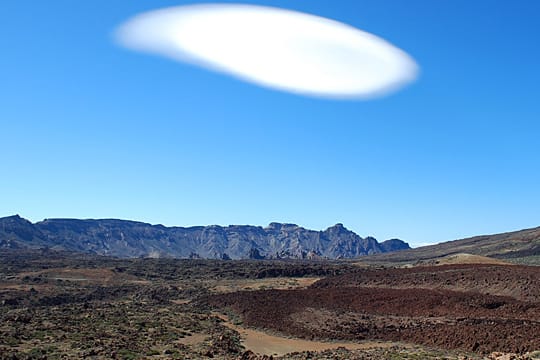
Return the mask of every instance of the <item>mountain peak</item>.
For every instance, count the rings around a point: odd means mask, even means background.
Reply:
[[[328,233],[337,234],[348,233],[352,233],[352,231],[351,231],[345,227],[342,223],[338,223],[328,228],[323,232]]]
[[[16,214],[14,215],[9,216],[1,218],[0,217],[0,222],[5,223],[12,223],[27,224],[31,224],[31,222],[26,219],[22,218],[20,215]]]
[[[288,230],[296,228],[300,228],[299,225],[290,223],[284,223],[272,222],[264,229],[266,230],[273,231]]]

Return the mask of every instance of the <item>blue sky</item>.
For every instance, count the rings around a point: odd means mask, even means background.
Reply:
[[[366,101],[325,100],[294,95],[251,85],[227,76],[155,56],[128,51],[116,45],[111,36],[117,26],[135,14],[162,7],[198,2],[192,1],[39,1],[5,0],[0,6],[0,122],[1,136],[0,217],[17,213],[33,221],[55,217],[132,219],[168,225],[243,224],[265,225],[272,221],[295,223],[320,230],[339,222],[363,236],[372,235],[380,240],[397,237],[416,245],[444,241],[472,235],[514,230],[540,225],[540,68],[539,1],[394,0],[348,1],[288,0],[251,2],[292,9],[334,19],[378,35],[409,53],[418,62],[422,73],[414,84],[383,98]]]

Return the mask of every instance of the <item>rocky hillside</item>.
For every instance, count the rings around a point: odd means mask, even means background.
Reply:
[[[167,227],[160,225],[152,225],[140,222],[111,219],[97,220],[61,219],[48,219],[34,224],[16,215],[0,219],[0,248],[49,248],[120,257],[163,257],[186,258],[231,259],[285,259],[350,258],[399,250],[410,249],[409,245],[401,240],[394,239],[379,243],[375,238],[369,237],[363,238],[346,228],[341,224],[337,224],[323,231],[314,231],[292,224],[271,223],[268,227],[231,225],[227,226]]]
[[[450,256],[454,256],[468,254],[487,257],[531,265],[540,265],[540,227],[529,229],[498,234],[477,236],[463,239],[445,242],[433,245],[411,249],[399,253],[385,254],[370,257],[370,261],[384,263],[384,262],[395,263],[435,262],[439,259],[445,259]]]

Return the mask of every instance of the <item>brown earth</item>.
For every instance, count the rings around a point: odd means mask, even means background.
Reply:
[[[217,293],[225,293],[246,290],[255,290],[278,289],[282,290],[289,289],[306,288],[321,279],[320,278],[304,277],[292,277],[290,278],[273,278],[251,279],[239,279],[223,280],[213,286],[209,286],[209,291]]]
[[[483,256],[464,253],[455,254],[446,256],[428,261],[425,262],[425,265],[439,265],[462,264],[482,264],[505,265],[514,265],[511,263],[498,259]]]
[[[446,349],[458,349],[486,354],[497,351],[504,352],[524,353],[540,349],[540,335],[539,269],[519,266],[467,265],[448,265],[427,268],[362,270],[321,280],[308,289],[241,292],[210,296],[207,300],[212,306],[231,309],[241,317],[246,325],[280,332],[284,334],[311,339],[378,340],[408,342]]]
[[[349,262],[239,261],[222,261],[155,259],[117,259],[50,251],[0,251],[0,359],[116,358],[121,359],[170,358],[208,359],[269,359],[271,354],[280,354],[273,359],[478,359],[491,350],[521,353],[519,359],[540,358],[535,355],[523,355],[525,351],[540,348],[534,335],[538,334],[539,273],[537,269],[517,266],[459,265],[405,269],[387,269],[361,268]],[[224,306],[234,326],[220,319],[213,311]],[[335,349],[321,350],[338,345],[346,346]]]
[[[38,279],[44,279],[57,281],[80,282],[86,282],[89,284],[106,286],[106,285],[122,283],[124,284],[129,283],[148,283],[148,281],[144,281],[128,274],[119,273],[110,268],[51,268],[51,269],[29,272],[23,272],[18,275],[19,279],[24,282],[28,282],[31,278]]]
[[[352,350],[378,349],[389,348],[396,344],[392,342],[369,341],[357,342],[316,341],[286,337],[270,334],[266,332],[233,324],[227,316],[217,313],[213,313],[225,322],[222,324],[240,333],[241,338],[241,342],[248,351],[263,355],[274,355],[282,356],[293,352],[316,351],[320,352],[325,350],[343,348],[343,349]]]
[[[460,264],[455,265],[427,266],[423,267],[378,269],[368,268],[361,269],[338,276],[328,277],[317,282],[312,286],[317,288],[358,287],[413,288],[444,289],[458,291],[470,291],[485,294],[508,296],[521,300],[536,302],[540,301],[540,267],[511,265],[510,266],[487,264]]]

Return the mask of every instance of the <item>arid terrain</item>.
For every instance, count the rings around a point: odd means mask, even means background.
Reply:
[[[339,276],[322,279],[305,289],[240,292],[210,296],[210,305],[226,307],[241,315],[247,326],[270,329],[302,338],[337,339],[355,341],[373,339],[414,343],[448,349],[460,349],[487,354],[494,351],[507,351],[521,353],[540,349],[540,268],[535,267],[467,264],[403,269],[363,269]]]
[[[498,234],[477,236],[469,238],[444,242],[432,245],[402,251],[370,256],[369,263],[400,264],[405,264],[419,262],[432,262],[437,261],[442,258],[446,258],[462,255],[487,257],[493,261],[493,259],[499,259],[525,265],[540,265],[540,227]]]
[[[129,359],[152,358],[197,359],[459,359],[505,358],[528,359],[540,358],[540,267],[517,265],[465,256],[404,268],[372,266],[361,262],[297,261],[238,261],[147,259],[121,259],[39,250],[5,250],[0,252],[0,359],[7,359]]]

